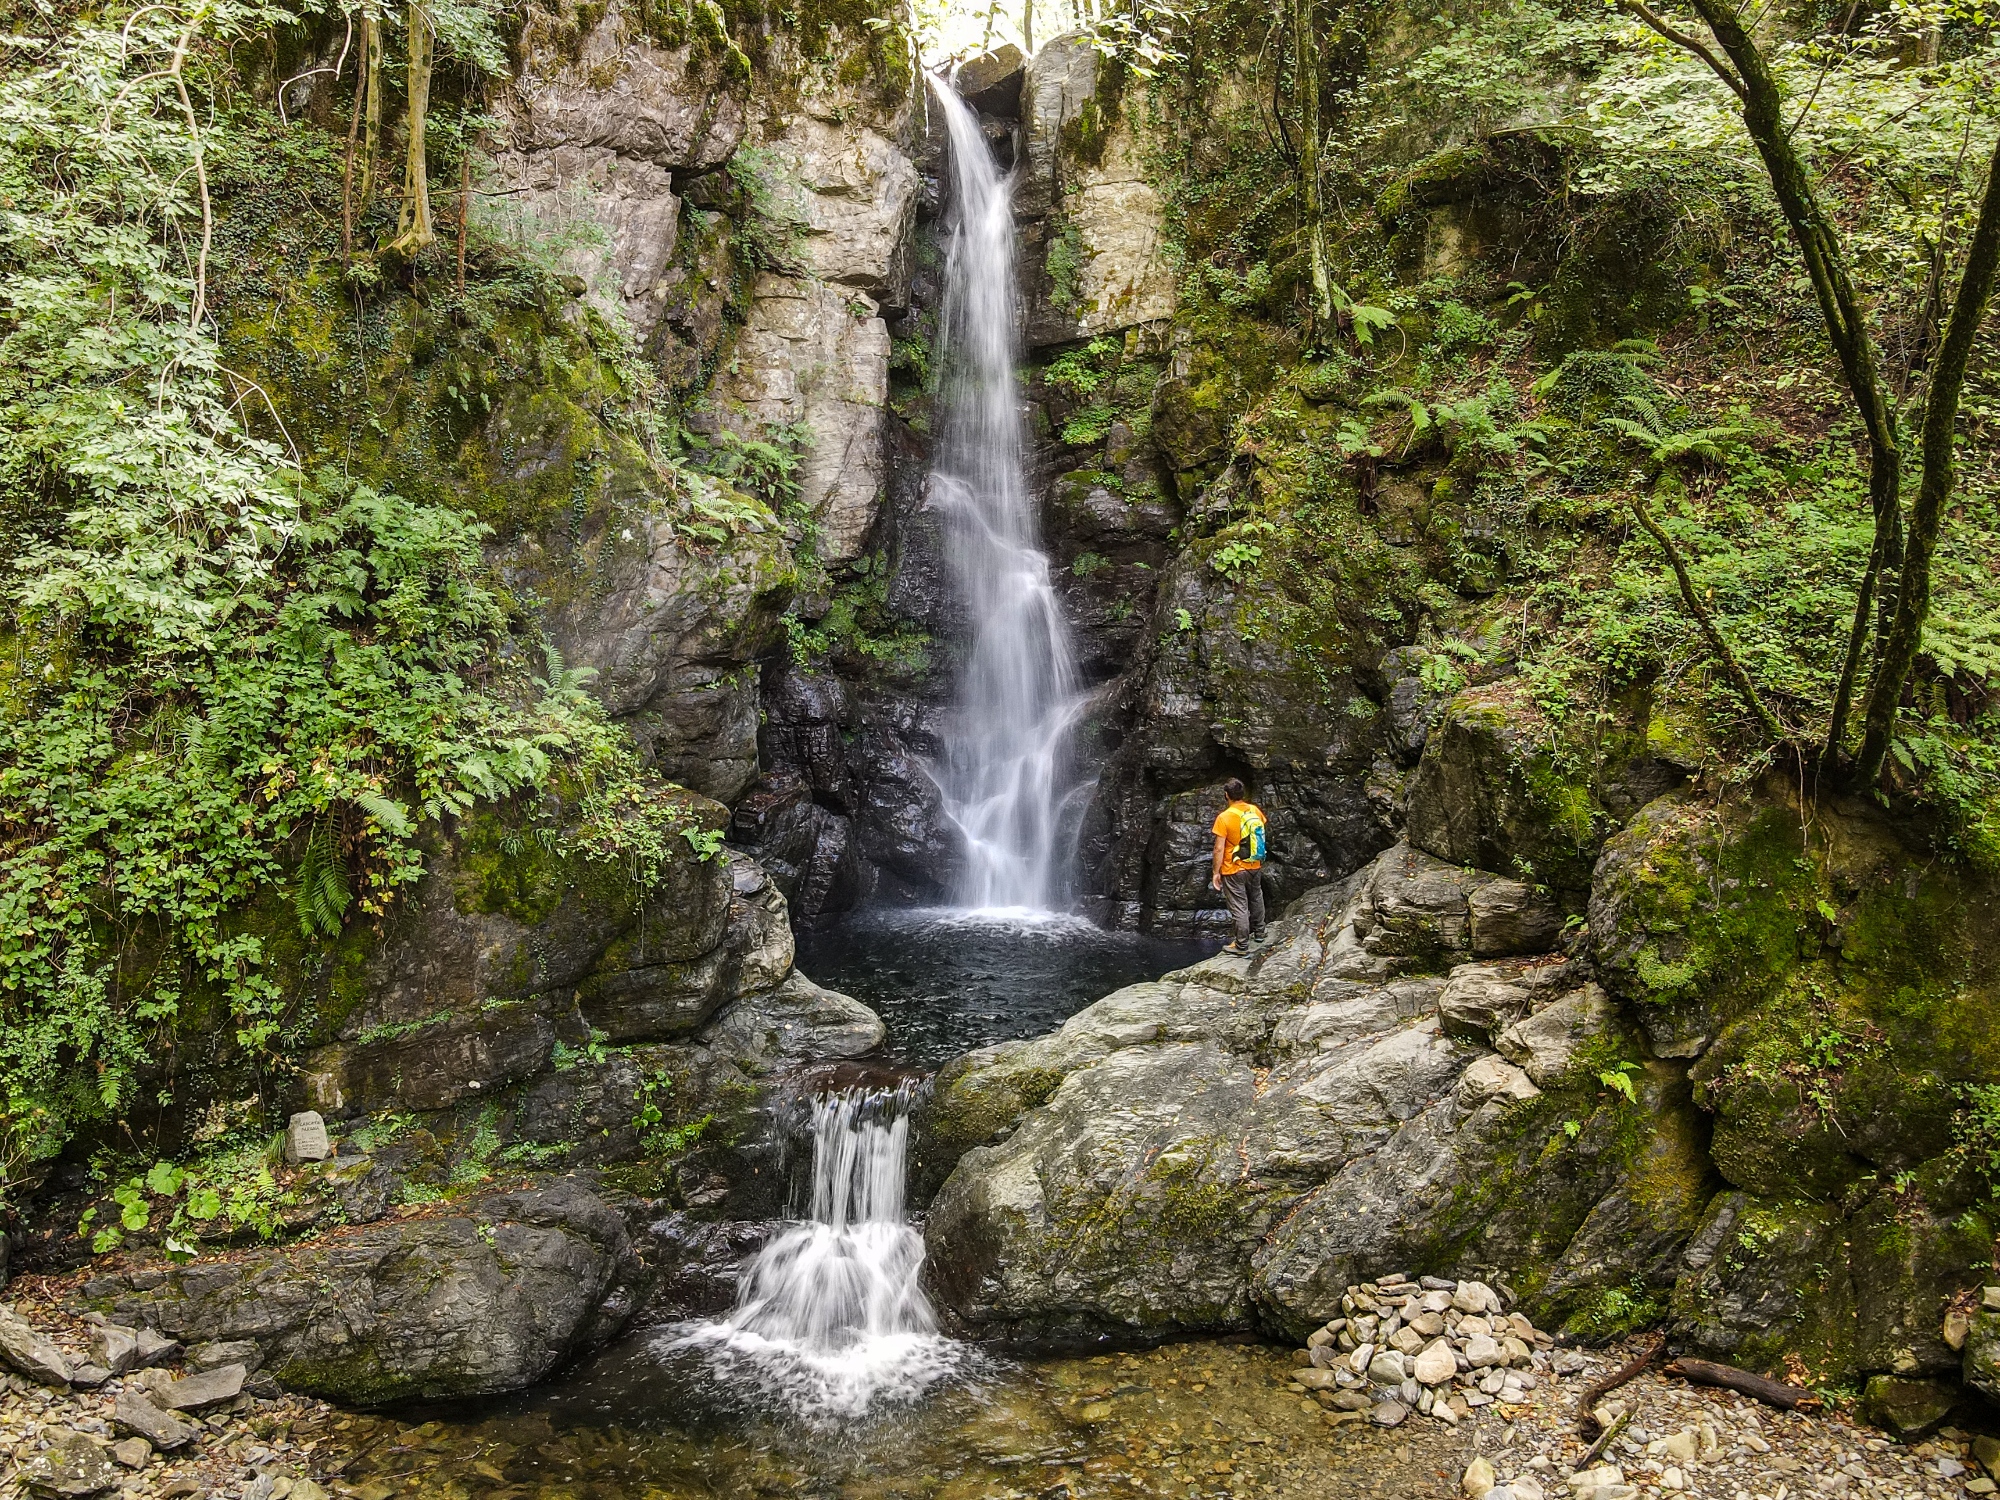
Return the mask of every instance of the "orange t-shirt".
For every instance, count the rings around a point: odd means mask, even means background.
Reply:
[[[1249,833],[1264,826],[1264,816],[1258,808],[1246,802],[1233,802],[1220,813],[1212,825],[1212,833],[1223,838],[1225,849],[1219,873],[1227,875],[1261,867],[1261,859],[1236,859],[1237,850]]]

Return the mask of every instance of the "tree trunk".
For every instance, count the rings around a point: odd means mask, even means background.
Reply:
[[[394,248],[407,256],[428,246],[435,241],[428,187],[426,152],[426,121],[432,65],[432,37],[428,20],[419,4],[411,4],[408,11],[409,49],[408,76],[408,144],[404,191],[398,222],[398,235]]]
[[[343,268],[351,261],[354,222],[353,177],[357,142],[364,105],[365,68],[357,76],[343,161],[341,249]]]
[[[1882,386],[1874,343],[1845,264],[1839,237],[1822,206],[1783,117],[1783,94],[1764,56],[1728,0],[1689,0],[1728,58],[1727,64],[1695,39],[1675,31],[1638,0],[1623,0],[1626,10],[1704,60],[1742,100],[1744,124],[1765,165],[1777,199],[1796,240],[1826,328],[1866,434],[1870,457],[1869,491],[1874,534],[1869,561],[1858,592],[1820,764],[1829,771],[1837,762],[1878,596],[1893,590],[1902,565],[1901,462],[1896,417]]]
[[[1034,0],[1023,0],[1022,26],[1023,42],[1023,51],[1030,54],[1033,52]]]
[[[1323,329],[1333,320],[1334,306],[1326,250],[1321,195],[1319,150],[1321,127],[1318,81],[1319,55],[1313,28],[1313,0],[1293,0],[1294,65],[1301,136],[1299,158],[1304,224],[1309,249],[1313,316],[1316,330]]]
[[[357,196],[354,213],[357,220],[366,215],[374,200],[382,124],[382,71],[384,43],[380,16],[372,4],[364,7],[362,18],[364,65],[362,84],[365,94],[360,188]]]
[[[1955,428],[1967,363],[2000,267],[2000,144],[1996,144],[1963,276],[1932,371],[1922,432],[1923,471],[1910,520],[1894,614],[1867,701],[1863,744],[1856,765],[1857,778],[1865,785],[1879,776],[1891,742],[1900,701],[1921,644],[1930,604],[1930,570],[1947,500],[1954,483]]]
[[[465,290],[470,198],[470,165],[473,143],[469,135],[463,139],[461,157],[461,174],[458,209],[456,256],[456,291],[461,297]]]

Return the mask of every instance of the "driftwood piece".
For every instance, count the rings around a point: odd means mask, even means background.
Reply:
[[[1683,1357],[1671,1361],[1665,1368],[1665,1373],[1696,1383],[1733,1390],[1784,1410],[1816,1410],[1822,1404],[1819,1397],[1812,1391],[1734,1367],[1703,1360]]]
[[[1635,1378],[1660,1357],[1666,1347],[1664,1338],[1655,1334],[1644,1349],[1630,1361],[1588,1385],[1580,1396],[1578,1412],[1579,1427],[1586,1432],[1597,1425],[1593,1410],[1604,1396]]]
[[[1626,1413],[1617,1417],[1584,1452],[1572,1465],[1572,1472],[1580,1472],[1596,1460],[1610,1445],[1631,1420],[1631,1413]]]

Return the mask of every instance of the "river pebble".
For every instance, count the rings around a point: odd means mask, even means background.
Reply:
[[[1604,1454],[1581,1473],[1573,1472],[1590,1443],[1578,1430],[1576,1406],[1583,1388],[1630,1359],[1637,1346],[1602,1351],[1558,1350],[1551,1360],[1550,1376],[1518,1401],[1497,1401],[1473,1413],[1458,1431],[1470,1446],[1456,1477],[1463,1500],[1642,1500],[1814,1500],[1824,1496],[1854,1500],[1952,1500],[1996,1493],[1995,1469],[2000,1467],[2000,1440],[1948,1426],[1924,1442],[1900,1445],[1843,1412],[1787,1413],[1730,1392],[1696,1386],[1652,1370],[1607,1395],[1597,1410],[1606,1418],[1630,1418]]]

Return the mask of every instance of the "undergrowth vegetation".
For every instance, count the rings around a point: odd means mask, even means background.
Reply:
[[[272,7],[225,4],[37,24],[12,40],[0,81],[0,252],[0,548],[8,561],[0,686],[0,1180],[17,1183],[81,1132],[105,1135],[142,1105],[156,1115],[173,1107],[179,1038],[190,1029],[221,1037],[240,1078],[261,1091],[284,1083],[299,992],[249,908],[276,890],[312,945],[384,917],[468,809],[510,805],[538,838],[617,865],[644,887],[672,860],[714,856],[715,835],[686,823],[685,797],[644,769],[632,744],[487,563],[492,527],[446,469],[414,464],[392,443],[397,394],[369,386],[369,364],[436,298],[441,327],[518,349],[565,294],[552,267],[502,241],[473,244],[474,282],[456,287],[440,247],[405,269],[367,249],[394,218],[363,219],[359,249],[341,276],[341,161],[324,131],[284,117],[244,84],[233,52],[320,22]],[[579,351],[605,421],[650,452],[647,485],[688,548],[770,528],[795,492],[797,433],[691,446],[651,394],[626,334],[587,313]],[[400,422],[447,456],[508,390],[505,356],[429,371],[446,415]],[[333,344],[317,350],[275,319],[290,304],[320,308]],[[224,334],[291,376],[291,386],[225,352]],[[455,149],[470,148],[470,104]]]
[[[1319,6],[1317,90],[1305,91],[1284,18],[1240,7],[1147,7],[1103,40],[1146,69],[1123,103],[1141,122],[1181,270],[1179,379],[1161,388],[1168,455],[1206,498],[1190,527],[1229,577],[1241,565],[1314,618],[1353,602],[1310,598],[1319,568],[1301,521],[1329,504],[1423,569],[1425,581],[1380,594],[1382,642],[1455,640],[1473,650],[1479,672],[1525,678],[1558,762],[1585,774],[1606,732],[1651,731],[1726,781],[1753,781],[1826,739],[1872,534],[1867,447],[1798,248],[1731,90],[1689,53],[1619,11],[1519,1],[1396,20],[1383,6]],[[1804,20],[1768,49],[1793,137],[1831,206],[1903,434],[1906,495],[1920,479],[1916,437],[2000,121],[1992,17],[1973,8],[1889,4],[1835,26]],[[1994,870],[2000,861],[2000,335],[1990,314],[1973,345],[1957,425],[1957,474],[1930,579],[1930,612],[1874,794],[1920,814],[1942,848]],[[1298,140],[1308,106],[1324,121],[1316,169],[1337,317],[1316,317],[1310,203]],[[1732,657],[1770,717],[1760,725],[1728,673]]]

